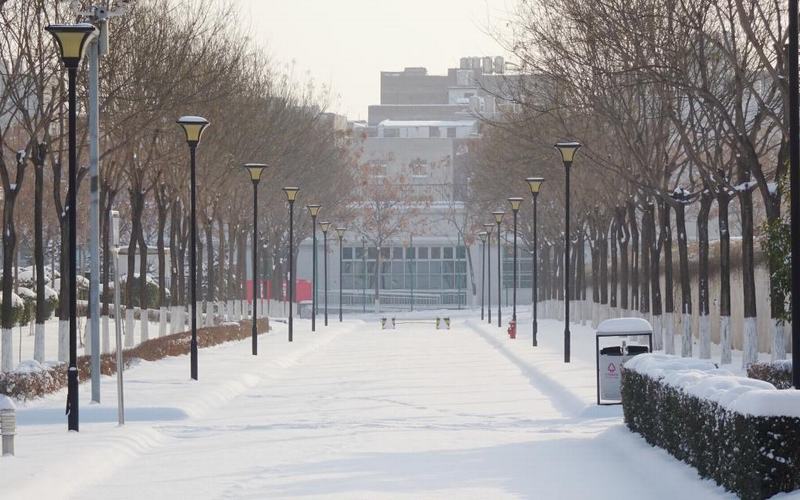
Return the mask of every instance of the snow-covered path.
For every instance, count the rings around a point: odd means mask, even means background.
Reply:
[[[628,432],[622,424],[619,410],[579,405],[583,390],[570,393],[567,385],[541,375],[559,355],[542,347],[536,352],[544,365],[527,367],[524,357],[532,351],[520,338],[512,347],[522,355],[504,349],[499,329],[456,321],[451,331],[435,331],[432,325],[402,325],[395,331],[381,331],[375,323],[353,323],[317,335],[324,340],[303,355],[285,357],[297,346],[276,348],[280,362],[261,362],[270,372],[220,406],[172,420],[133,423],[128,426],[154,434],[154,441],[100,480],[77,489],[70,498],[93,499],[138,498],[329,498],[519,498],[610,499],[675,498],[727,498],[726,494],[708,482],[697,479],[696,473]],[[245,348],[226,347],[202,357],[207,366],[245,355]],[[543,336],[557,338],[557,322]],[[132,384],[137,379],[139,366],[129,373]],[[216,378],[225,372],[210,368]]]

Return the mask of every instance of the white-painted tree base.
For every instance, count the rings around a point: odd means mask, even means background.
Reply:
[[[102,332],[101,343],[101,353],[110,353],[110,319],[106,314],[101,317],[101,328]]]
[[[661,350],[663,343],[663,338],[662,315],[654,315],[652,319],[651,324],[653,331],[653,350]]]
[[[701,315],[699,318],[699,348],[700,350],[699,355],[701,359],[711,359],[711,352],[710,317],[707,315]]]
[[[757,327],[756,318],[751,317],[744,319],[743,324],[744,329],[743,338],[742,368],[746,369],[751,364],[757,361],[758,348],[757,347]]]
[[[68,340],[69,332],[69,322],[64,320],[59,320],[58,329],[58,361],[62,362],[66,362],[68,360],[69,346],[69,338]]]
[[[125,347],[134,347],[134,334],[135,322],[134,309],[129,308],[125,310],[126,315],[126,319],[124,335],[125,336],[124,343]]]
[[[666,354],[675,354],[674,322],[674,313],[669,312],[664,314],[662,318],[663,344],[663,349]]]
[[[91,321],[89,317],[85,318],[83,332],[81,340],[84,347],[84,352],[87,356],[92,354],[91,347],[91,338],[92,334],[91,329]]]
[[[692,321],[691,315],[684,313],[682,316],[682,320],[681,324],[682,328],[681,356],[684,357],[692,357],[692,333],[691,326],[692,328],[691,319]]]
[[[0,349],[1,354],[0,365],[0,370],[3,372],[7,372],[13,370],[13,329],[9,328],[3,328],[2,331],[1,343],[2,345]]]
[[[720,341],[721,353],[720,364],[730,364],[732,361],[732,344],[730,324],[730,316],[720,316]]]
[[[34,360],[41,362],[45,362],[45,325],[42,323],[36,323],[34,327]]]
[[[167,333],[167,323],[168,309],[162,305],[159,310],[159,337],[164,337]]]
[[[786,350],[785,327],[783,323],[772,317],[771,322],[772,335],[773,343],[771,351],[771,357],[772,361],[782,360],[786,358]]]

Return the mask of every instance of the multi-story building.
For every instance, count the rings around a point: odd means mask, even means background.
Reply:
[[[382,308],[410,308],[412,301],[417,308],[445,307],[451,308],[480,303],[482,262],[481,247],[469,238],[471,246],[464,244],[463,221],[469,159],[473,144],[481,133],[480,115],[491,115],[499,108],[495,90],[501,88],[506,78],[503,59],[499,58],[462,58],[460,67],[449,69],[446,75],[430,75],[425,68],[407,68],[402,71],[381,72],[381,103],[369,107],[367,123],[350,124],[359,129],[358,155],[370,182],[387,180],[399,184],[406,204],[416,204],[416,209],[408,211],[402,231],[396,232],[378,248],[375,235],[363,230],[363,221],[349,221],[342,252],[342,283],[339,282],[339,255],[334,233],[329,233],[328,279],[330,304],[337,304],[339,287],[343,289],[344,307],[370,311],[375,307],[376,278]],[[311,240],[301,243],[297,271],[299,279],[311,279]],[[318,269],[323,273],[321,245],[318,251]]]

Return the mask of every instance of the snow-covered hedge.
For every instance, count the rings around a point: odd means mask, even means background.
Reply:
[[[14,326],[25,324],[30,320],[30,311],[27,305],[20,296],[12,292],[12,322]],[[2,303],[2,293],[0,293],[0,306]]]
[[[777,389],[768,382],[736,376],[725,370],[718,369],[711,362],[658,354],[643,354],[630,360],[624,365],[622,375],[622,396],[625,422],[631,430],[640,434],[651,444],[664,449],[677,458],[695,467],[702,477],[709,478],[745,499],[764,499],[777,493],[800,489],[800,391]]]
[[[780,361],[754,363],[748,366],[747,371],[748,377],[769,382],[779,389],[788,389],[792,388],[792,360],[782,360]]]

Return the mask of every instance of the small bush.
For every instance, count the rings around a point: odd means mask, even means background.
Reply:
[[[792,364],[791,360],[783,360],[783,361],[756,363],[749,365],[747,369],[747,375],[751,378],[765,381],[770,383],[779,389],[790,389],[793,387],[792,380]]]
[[[764,499],[781,492],[788,492],[800,488],[800,418],[793,416],[756,416],[736,411],[714,400],[692,394],[675,385],[676,377],[683,375],[675,371],[655,378],[622,366],[622,393],[624,421],[631,430],[642,435],[648,443],[664,449],[677,458],[695,467],[702,477],[711,479],[746,500]],[[732,390],[758,383],[742,377],[720,376],[695,369],[682,371],[689,380],[701,380],[705,374],[711,384],[704,387],[723,392],[728,388]],[[782,393],[764,383],[767,389],[759,388],[760,395]]]
[[[0,393],[21,401],[37,398],[64,388],[67,384],[67,372],[65,364],[46,365],[31,361],[19,365],[15,371],[0,373]],[[123,359],[127,368],[135,358],[153,362],[166,357],[189,354],[191,332],[183,332],[177,334],[151,339],[123,352]],[[228,342],[250,338],[252,322],[244,321],[239,324],[229,324],[208,328],[198,329],[198,348],[204,348]],[[101,374],[106,375],[116,374],[116,354],[110,353],[101,356]],[[77,359],[80,382],[88,380],[91,376],[91,356],[82,356]],[[260,331],[269,331],[269,320],[265,318],[258,321]]]

